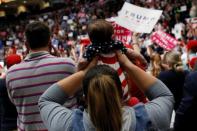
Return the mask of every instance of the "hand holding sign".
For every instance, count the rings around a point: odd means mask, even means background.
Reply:
[[[137,44],[138,42],[138,38],[139,40],[140,33],[138,33],[134,32],[132,36],[132,42],[133,44]]]

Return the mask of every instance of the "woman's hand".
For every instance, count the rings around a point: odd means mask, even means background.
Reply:
[[[98,58],[96,56],[92,61],[87,63],[85,61],[85,64],[81,67],[80,67],[79,71],[73,74],[68,77],[65,78],[57,83],[67,95],[71,96],[73,95],[80,90],[81,90],[81,85],[84,77],[87,71],[91,68],[97,65]]]
[[[125,68],[126,71],[128,67],[129,68],[130,65],[133,65],[126,55],[121,53],[120,51],[116,51],[116,55],[118,59],[119,62],[123,68]]]
[[[82,58],[81,60],[80,58],[77,66],[77,71],[79,71],[83,70],[88,66],[90,62],[89,62],[86,60]]]
[[[91,68],[97,65],[98,59],[98,57],[94,57],[96,58],[92,58],[94,59],[90,62],[86,61],[88,60],[82,59],[80,60],[78,64],[77,70],[80,71],[82,70],[87,71]]]
[[[86,66],[84,70],[85,72],[85,73],[91,68],[97,65],[98,61],[98,57],[94,57],[96,58],[93,58],[91,62]]]
[[[123,54],[119,51],[116,51],[116,54],[119,62],[124,69],[131,78],[142,91],[145,91],[150,87],[156,82],[156,78],[147,73],[138,67],[131,63],[131,61],[126,57],[127,56]]]

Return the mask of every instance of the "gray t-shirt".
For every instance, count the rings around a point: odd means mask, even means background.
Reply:
[[[39,102],[39,106],[41,114],[43,121],[47,128],[51,131],[70,131],[71,127],[72,119],[73,119],[74,111],[66,108],[62,106],[66,99],[68,99],[68,95],[64,93],[64,91],[56,84],[54,84],[41,96]],[[159,80],[153,84],[145,93],[146,95],[150,101],[144,105],[148,115],[154,126],[158,129],[162,131],[164,131],[168,129],[170,125],[170,122],[173,108],[174,100],[172,93],[168,90],[168,88]],[[135,112],[133,108],[134,107],[123,107],[123,116],[122,131],[134,131],[135,129],[136,123],[136,119]],[[83,113],[83,125],[86,131],[94,131],[95,129],[94,125],[93,125],[87,112],[85,110]]]

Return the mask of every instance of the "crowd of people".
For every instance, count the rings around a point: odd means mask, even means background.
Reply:
[[[160,130],[165,131],[170,130],[181,131],[197,129],[193,120],[197,115],[196,113],[197,103],[196,95],[197,83],[195,79],[197,75],[197,22],[191,21],[197,17],[197,2],[190,0],[125,0],[140,7],[163,10],[161,17],[152,31],[163,31],[175,38],[178,42],[175,48],[169,51],[161,47],[157,44],[150,40],[151,34],[146,34],[133,32],[130,40],[127,44],[114,38],[114,29],[111,23],[105,19],[115,17],[125,1],[101,0],[95,2],[87,1],[76,1],[64,0],[68,3],[65,8],[43,14],[27,16],[27,17],[4,23],[0,23],[0,52],[2,56],[0,66],[0,100],[1,104],[0,117],[0,131],[7,131],[14,130],[25,131],[36,130],[34,131],[47,130],[56,131],[71,130],[90,131],[94,130],[99,131],[117,131],[124,130],[129,131]],[[173,110],[176,116],[172,118]]]

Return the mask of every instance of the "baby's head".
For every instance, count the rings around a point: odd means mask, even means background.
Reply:
[[[89,24],[88,29],[88,31],[89,37],[92,43],[99,43],[108,42],[112,40],[112,36],[114,33],[113,26],[111,25],[112,24],[104,20],[100,19],[101,20],[97,20]]]
[[[87,47],[85,52],[84,53],[83,57],[86,58],[87,58],[88,61],[90,61],[97,55],[103,54],[107,54],[114,53],[114,51],[119,50],[121,50],[124,54],[126,51],[126,49],[121,41],[114,40],[112,37],[114,33],[113,27],[112,24],[104,20],[97,20],[89,24],[88,28],[88,32],[90,40],[92,44]]]

